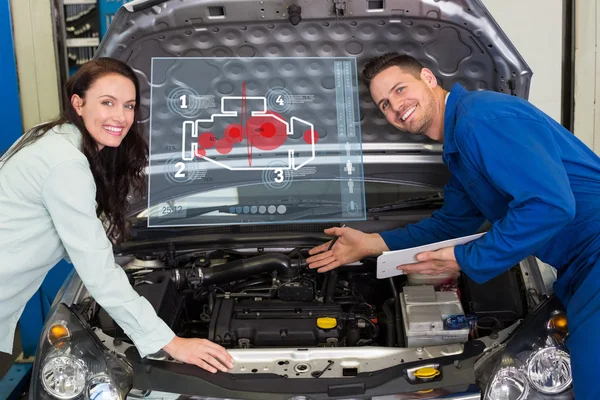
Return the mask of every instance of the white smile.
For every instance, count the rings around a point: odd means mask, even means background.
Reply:
[[[104,129],[110,133],[115,135],[119,135],[123,132],[123,128],[121,127],[107,126],[103,126],[103,130]]]
[[[401,116],[402,121],[406,121],[407,118],[410,117],[415,110],[416,108],[416,106],[413,106],[404,113],[402,117]]]

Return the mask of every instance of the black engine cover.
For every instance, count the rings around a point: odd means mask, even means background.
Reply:
[[[344,328],[342,308],[336,304],[327,304],[312,302],[285,302],[278,300],[265,300],[259,301],[249,300],[235,301],[237,300],[220,298],[216,300],[209,329],[209,339],[225,347],[240,347],[240,339],[245,339],[251,347],[278,347],[315,346],[326,343],[329,338],[341,339]],[[322,329],[317,326],[317,319],[321,317],[329,317],[336,318],[337,326],[330,329]]]

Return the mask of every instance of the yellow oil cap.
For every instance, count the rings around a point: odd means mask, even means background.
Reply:
[[[418,369],[414,374],[415,376],[416,377],[420,379],[430,379],[436,377],[440,374],[440,371],[432,367],[426,367]]]
[[[336,318],[328,317],[321,317],[317,319],[317,326],[322,329],[331,329],[336,327],[337,326],[337,322]]]
[[[433,392],[434,389],[428,389],[426,390],[422,390],[415,392],[418,394],[427,394]]]

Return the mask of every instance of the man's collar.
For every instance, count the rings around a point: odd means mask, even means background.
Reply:
[[[446,97],[446,104],[444,116],[444,145],[443,143],[444,154],[451,153],[458,151],[454,138],[454,133],[456,122],[456,110],[459,101],[462,95],[468,91],[463,86],[456,82]]]

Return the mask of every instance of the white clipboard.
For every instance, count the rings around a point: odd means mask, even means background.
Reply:
[[[453,239],[416,247],[394,251],[384,252],[377,260],[377,278],[382,279],[404,274],[402,270],[397,269],[397,266],[407,264],[417,263],[416,255],[426,251],[435,251],[447,247],[465,244],[479,238],[485,234],[485,232],[468,236]]]

